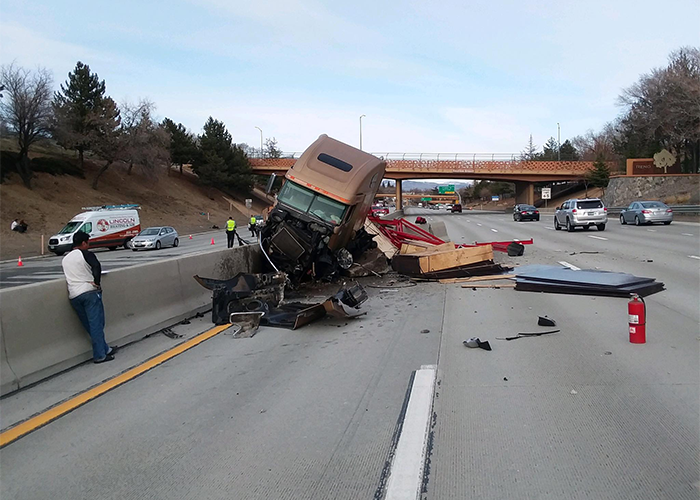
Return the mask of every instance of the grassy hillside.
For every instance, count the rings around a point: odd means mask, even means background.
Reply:
[[[43,172],[35,173],[32,190],[24,188],[18,175],[10,171],[0,185],[0,259],[7,259],[36,255],[41,253],[41,235],[48,237],[54,234],[75,215],[83,211],[81,207],[109,204],[137,203],[142,207],[140,213],[142,227],[154,225],[173,225],[182,235],[208,230],[215,224],[222,228],[228,217],[232,215],[240,225],[245,225],[249,216],[235,209],[229,213],[229,204],[218,190],[201,188],[191,175],[180,176],[177,171],[163,172],[159,177],[148,177],[135,168],[131,175],[127,175],[126,165],[113,165],[101,178],[98,191],[91,189],[90,183],[101,163],[91,159],[86,161],[84,178],[73,175],[53,175]],[[77,160],[73,154],[45,145],[31,155],[35,158],[54,159],[69,163],[77,170]],[[21,234],[10,231],[10,224],[14,218],[24,219],[29,226],[28,233]],[[258,200],[254,198],[254,210],[259,213],[263,208]],[[4,140],[2,144],[4,150],[9,144]],[[0,166],[6,172],[7,164]],[[245,199],[243,194],[238,198]]]

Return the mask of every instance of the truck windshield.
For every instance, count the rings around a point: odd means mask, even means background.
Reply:
[[[70,221],[64,228],[60,230],[58,234],[69,234],[75,232],[75,231],[82,223],[82,221]]]
[[[338,224],[341,222],[347,208],[347,206],[343,204],[311,190],[300,186],[287,180],[282,188],[278,196],[278,201],[298,210],[302,212],[311,214],[329,223]]]

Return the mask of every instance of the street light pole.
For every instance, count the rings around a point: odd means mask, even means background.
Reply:
[[[365,115],[364,114],[359,117],[359,149],[362,150],[362,118],[367,116]]]
[[[261,143],[260,150],[260,155],[261,159],[264,155],[263,154],[263,132],[261,128],[256,126],[254,127],[260,131],[260,145]]]
[[[557,122],[558,134],[558,158],[559,162],[561,160],[560,151],[561,146],[560,137],[560,126],[559,122]]]

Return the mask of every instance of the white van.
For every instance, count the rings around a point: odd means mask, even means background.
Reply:
[[[71,249],[74,234],[80,231],[90,234],[89,247],[93,248],[106,247],[113,250],[121,246],[128,248],[129,241],[141,231],[138,211],[139,205],[107,205],[102,207],[84,207],[85,212],[77,215],[71,219],[61,231],[49,239],[48,246],[49,250],[60,256]]]

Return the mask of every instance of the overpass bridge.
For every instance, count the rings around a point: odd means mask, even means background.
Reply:
[[[385,159],[387,164],[384,178],[396,180],[396,189],[397,207],[402,200],[402,180],[413,179],[460,179],[502,181],[513,182],[515,186],[516,203],[535,203],[534,183],[539,182],[574,181],[582,180],[587,172],[594,167],[592,161],[531,161],[517,159],[516,154],[454,153],[371,153]],[[280,158],[249,158],[253,173],[262,175],[275,173],[283,176],[295,163],[301,153],[289,153]]]

